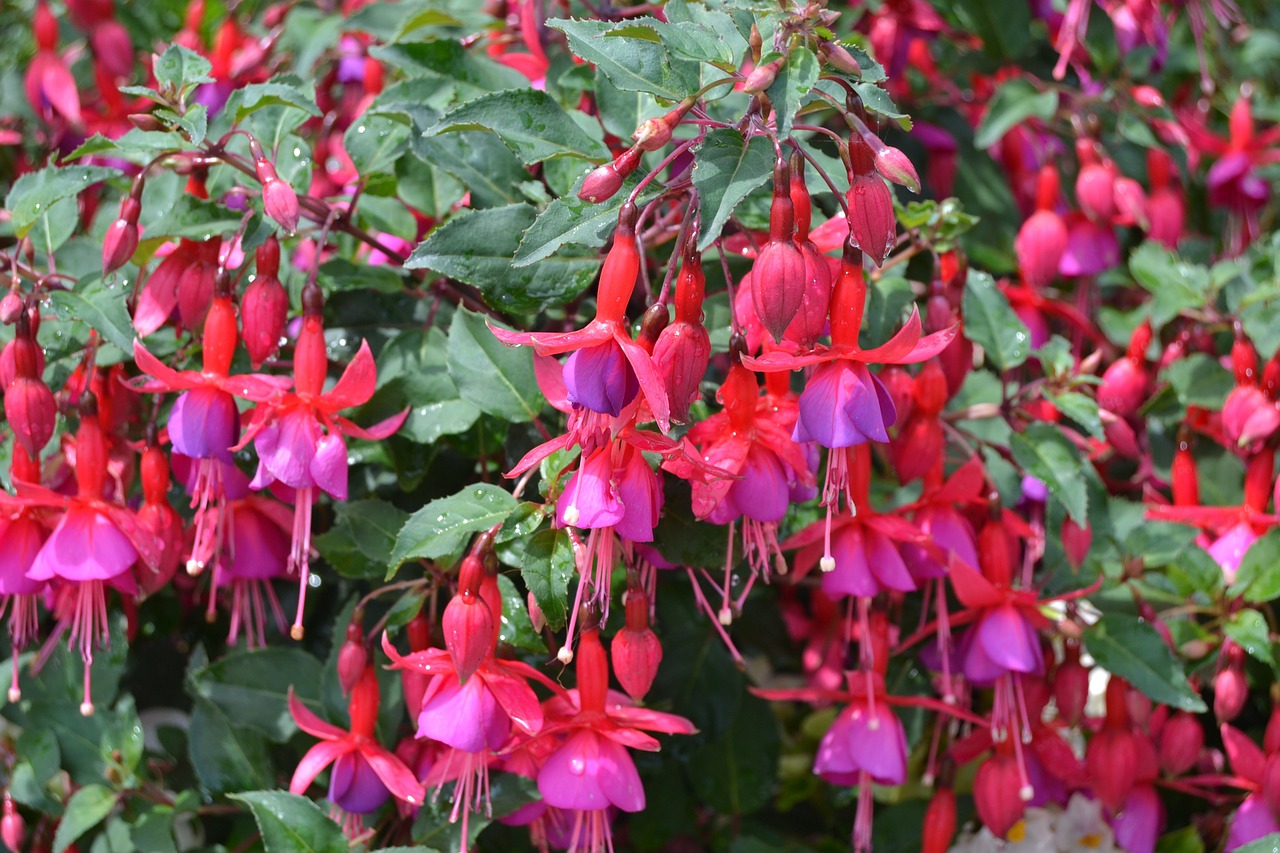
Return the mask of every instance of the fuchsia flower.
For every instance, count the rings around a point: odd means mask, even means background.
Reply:
[[[409,805],[420,805],[424,800],[423,786],[399,758],[378,744],[375,733],[380,698],[377,677],[373,667],[367,667],[354,688],[349,703],[351,729],[347,731],[321,720],[300,701],[290,688],[288,699],[290,714],[299,728],[320,740],[299,761],[288,790],[296,795],[305,793],[318,774],[331,765],[328,799],[339,809],[352,818],[345,823],[349,835],[357,835],[361,816],[377,810],[392,796]]]
[[[239,413],[234,399],[238,397],[259,403],[281,394],[288,386],[288,379],[257,374],[233,375],[229,373],[237,341],[235,311],[230,298],[230,279],[224,273],[219,282],[218,292],[205,318],[201,371],[175,371],[153,356],[139,340],[134,342],[134,355],[140,369],[152,378],[134,380],[130,385],[139,392],[182,391],[171,411],[167,429],[175,452],[197,461],[192,490],[192,506],[196,511],[195,535],[187,567],[188,574],[199,574],[206,566],[217,560],[228,534],[227,495],[223,474],[232,462],[232,449],[239,437]]]
[[[583,627],[576,659],[578,688],[558,695],[543,705],[547,722],[538,739],[553,738],[559,745],[547,756],[537,775],[538,787],[547,806],[566,811],[569,824],[569,849],[585,853],[602,853],[612,849],[610,823],[612,809],[635,813],[645,808],[645,792],[627,748],[658,752],[660,743],[642,730],[691,735],[697,732],[688,720],[671,714],[634,707],[626,697],[608,690],[609,660],[600,639],[598,627],[592,624]]]
[[[376,365],[365,341],[332,390],[323,391],[328,366],[322,319],[323,297],[318,287],[310,283],[303,291],[304,316],[294,353],[294,392],[277,396],[267,405],[259,406],[236,450],[253,441],[259,457],[259,467],[250,487],[261,490],[278,481],[295,491],[289,570],[299,575],[299,599],[291,636],[299,640],[303,634],[302,619],[309,580],[309,562],[311,547],[311,507],[319,489],[340,500],[346,500],[348,467],[345,436],[374,441],[385,439],[398,430],[409,413],[407,409],[369,428],[361,428],[337,412],[369,401],[376,387]]]
[[[28,647],[38,634],[38,595],[47,587],[44,582],[32,579],[27,576],[48,535],[46,527],[39,519],[39,510],[0,497],[0,615],[8,614],[8,630],[15,655]],[[14,482],[39,482],[39,465],[17,445],[12,451],[11,478]],[[11,703],[19,701],[21,692],[18,681],[19,666],[11,666],[11,681],[7,697]]]

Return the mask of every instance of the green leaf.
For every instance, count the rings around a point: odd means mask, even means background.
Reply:
[[[153,64],[154,77],[161,88],[180,93],[199,84],[215,82],[210,74],[212,68],[209,60],[189,49],[180,45],[171,45]]]
[[[1058,93],[1054,88],[1039,92],[1029,80],[1019,77],[1002,84],[991,99],[975,134],[974,143],[978,149],[989,148],[1000,140],[1008,131],[1029,118],[1038,118],[1047,121],[1053,117],[1058,107]]]
[[[1210,276],[1207,268],[1183,260],[1156,242],[1148,241],[1132,252],[1129,261],[1130,271],[1137,282],[1154,296],[1151,306],[1151,322],[1158,329],[1186,310],[1204,307],[1210,299]]]
[[[83,321],[101,334],[104,339],[128,354],[132,352],[132,343],[135,336],[127,311],[125,295],[118,284],[104,285],[97,275],[79,281],[78,291],[50,290],[48,297],[55,312],[63,319]]]
[[[482,315],[461,308],[454,314],[448,340],[448,367],[461,397],[484,412],[511,422],[528,422],[542,410],[543,401],[534,374],[531,349],[527,347],[508,347],[498,341],[487,326]]]
[[[410,128],[405,122],[386,115],[367,112],[351,124],[343,135],[344,147],[358,173],[363,177],[378,173],[392,171],[397,160],[408,148]]]
[[[518,269],[549,257],[567,243],[598,247],[603,246],[616,227],[618,211],[643,176],[638,171],[630,176],[616,194],[604,202],[593,204],[576,197],[583,181],[577,181],[569,194],[552,202],[539,216],[522,237],[513,265]],[[652,183],[636,200],[639,205],[657,195]]]
[[[561,106],[544,92],[531,89],[519,89],[488,93],[465,103],[444,115],[437,124],[426,131],[428,137],[451,131],[470,130],[494,132],[528,166],[556,157],[570,156],[600,162],[609,159],[609,150],[600,140],[593,138],[574,122]]]
[[[347,853],[348,845],[342,830],[309,799],[281,791],[252,791],[230,795],[230,798],[248,805],[260,830],[266,853]]]
[[[190,673],[191,693],[215,706],[238,728],[246,728],[263,735],[276,742],[284,742],[298,730],[287,707],[288,692],[291,687],[301,700],[318,707],[322,672],[320,662],[312,655],[298,648],[273,646],[249,651],[234,651]]]
[[[322,557],[346,577],[374,580],[383,577],[399,532],[409,517],[408,513],[382,500],[361,500],[338,503],[336,507],[336,520],[330,529],[312,540]]]
[[[766,93],[773,106],[778,137],[781,141],[790,135],[794,118],[802,103],[810,97],[819,75],[819,63],[813,52],[802,46],[792,48],[773,83],[767,88]]]
[[[748,144],[737,130],[727,128],[710,131],[696,154],[692,180],[699,194],[699,216],[702,225],[697,248],[702,251],[710,247],[719,236],[739,203],[771,177],[774,164],[774,150],[764,136],[753,137]]]
[[[17,236],[24,237],[38,219],[57,201],[75,196],[92,185],[109,178],[120,176],[116,170],[99,166],[74,166],[62,167],[50,166],[43,169],[25,174],[16,180],[7,194],[4,205],[11,217],[10,222]]]
[[[188,728],[188,750],[192,766],[201,784],[211,793],[221,793],[270,784],[273,773],[264,738],[254,731],[236,727],[222,710],[208,700],[196,699]]]
[[[701,86],[699,68],[696,63],[673,58],[661,43],[635,37],[636,29],[649,29],[630,23],[611,23],[587,20],[562,19],[548,21],[547,25],[567,35],[570,49],[579,57],[597,66],[619,89],[646,92],[671,101],[679,101],[694,93]],[[621,37],[606,38],[614,30],[622,30]]]
[[[1092,397],[1075,391],[1056,392],[1045,392],[1045,398],[1055,406],[1059,412],[1081,426],[1091,436],[1100,440],[1105,437],[1097,403]]]
[[[1272,833],[1235,849],[1234,853],[1275,853],[1280,850],[1280,833]]]
[[[468,51],[455,39],[440,39],[432,41],[405,43],[371,47],[369,54],[404,71],[407,76],[424,76],[440,78],[441,83],[456,82],[466,98],[494,91],[525,88],[529,85],[528,79],[515,70],[485,57]]]
[[[733,717],[732,724],[717,737],[710,739],[687,759],[687,776],[699,802],[707,805],[724,815],[739,815],[752,812],[762,807],[769,799],[775,788],[778,763],[779,741],[777,720],[768,703],[752,696],[744,696]]]
[[[572,544],[565,529],[548,528],[523,539],[517,539],[507,543],[498,552],[504,563],[520,568],[524,584],[533,595],[549,627],[556,632],[564,626],[568,615],[567,592],[576,567]]]
[[[908,115],[900,111],[887,91],[874,83],[864,82],[854,84],[854,88],[867,109],[886,118],[893,119],[903,130],[908,131],[912,128],[912,123]]]
[[[1154,701],[1194,713],[1204,712],[1208,709],[1197,693],[1189,686],[1181,663],[1154,628],[1142,619],[1119,614],[1109,614],[1084,631],[1084,641],[1089,654],[1107,671],[1124,678]]]
[[[388,565],[392,573],[408,560],[417,558],[436,559],[459,552],[473,534],[484,531],[502,522],[515,509],[516,501],[509,492],[491,484],[477,484],[465,488],[454,495],[432,501],[411,515],[398,534]]]
[[[864,319],[864,325],[859,337],[861,345],[868,348],[880,345],[889,339],[902,325],[909,307],[914,306],[915,298],[909,281],[899,276],[889,275],[878,281],[871,287]]]
[[[1228,393],[1234,384],[1231,374],[1217,359],[1203,353],[1191,353],[1171,363],[1162,373],[1174,390],[1179,402],[1186,406],[1198,406],[1216,411],[1221,409]]]
[[[1076,447],[1054,426],[1044,423],[1032,423],[1025,431],[1011,435],[1010,444],[1015,461],[1028,473],[1043,481],[1048,487],[1050,495],[1061,502],[1073,520],[1082,525],[1087,524],[1088,497],[1085,468],[1087,461]]]
[[[1245,652],[1269,666],[1274,665],[1271,649],[1271,643],[1269,631],[1265,618],[1257,610],[1245,609],[1232,615],[1224,625],[1224,632],[1240,646]]]
[[[995,59],[1008,60],[1022,56],[1031,45],[1031,29],[1030,6],[1021,0],[957,0],[952,10],[964,29],[976,35],[981,39],[984,51]]]
[[[1180,830],[1166,834],[1160,838],[1155,849],[1155,853],[1205,853],[1204,843],[1200,836],[1199,830],[1194,826],[1188,826]]]
[[[570,301],[592,283],[600,267],[599,258],[552,256],[533,266],[513,267],[513,258],[519,246],[520,237],[535,221],[536,213],[529,204],[517,204],[478,211],[462,211],[429,234],[415,249],[405,266],[410,269],[423,268],[476,287],[491,306],[508,313],[532,313]]]
[[[1245,553],[1236,572],[1235,579],[1227,593],[1233,597],[1243,597],[1247,602],[1258,603],[1270,601],[1280,596],[1280,571],[1275,570],[1280,563],[1280,528],[1273,528],[1253,543]]]
[[[470,428],[480,416],[479,408],[461,398],[447,367],[447,338],[442,330],[434,326],[426,330],[415,329],[404,332],[384,346],[378,356],[379,376],[384,385],[380,393],[388,397],[390,406],[410,406],[410,414],[400,434],[418,443],[432,443],[442,436],[463,432]]]
[[[313,117],[319,117],[321,113],[313,98],[299,83],[295,86],[296,77],[281,77],[264,83],[249,84],[235,90],[228,100],[228,104],[237,124],[255,112],[270,107],[291,107]]]
[[[412,151],[418,159],[451,175],[470,191],[473,207],[480,208],[505,205],[522,200],[516,186],[529,178],[523,165],[499,138],[486,132],[467,132],[429,138],[421,137],[421,129],[415,120],[414,128],[417,132],[411,140]]]
[[[497,580],[503,603],[503,609],[499,637],[500,642],[535,654],[547,652],[546,646],[540,635],[534,628],[527,609],[525,596],[519,592],[511,578],[501,573]]]
[[[405,278],[396,267],[385,265],[374,266],[363,263],[358,264],[345,258],[335,257],[323,262],[317,271],[317,280],[326,293],[345,290],[372,290],[382,293],[394,294],[402,291],[407,283]]]
[[[989,274],[970,269],[962,300],[965,335],[974,343],[982,346],[989,362],[1001,372],[1017,367],[1024,363],[1030,351],[1030,332],[1014,312],[1008,301]]]
[[[53,853],[62,853],[74,842],[104,819],[115,806],[118,796],[104,785],[92,784],[83,787],[76,791],[67,802],[66,808],[54,834],[53,845]]]
[[[194,104],[182,115],[164,108],[158,108],[151,114],[173,127],[181,128],[186,133],[187,139],[192,145],[200,145],[204,140],[207,133],[208,121],[207,108],[202,104]],[[175,146],[180,148],[187,147],[181,140],[175,139]]]

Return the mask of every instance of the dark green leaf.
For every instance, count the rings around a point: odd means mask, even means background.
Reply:
[[[569,301],[590,285],[599,270],[600,262],[596,257],[552,256],[533,266],[513,267],[513,260],[521,237],[537,218],[534,209],[525,203],[479,211],[463,211],[430,233],[405,264],[408,269],[425,268],[476,287],[493,307],[510,313],[531,313]]]
[[[307,798],[280,791],[250,791],[229,796],[249,806],[257,823],[267,853],[347,853],[348,845],[340,827],[324,814],[316,804]]]
[[[689,758],[687,765],[689,781],[700,802],[709,805],[722,815],[740,815],[755,811],[767,802],[774,788],[778,761],[779,739],[776,719],[767,702],[745,695],[737,708],[732,724],[717,737],[709,740]]]
[[[399,532],[408,518],[408,513],[382,500],[362,500],[338,503],[336,507],[336,520],[329,530],[313,539],[313,543],[327,562],[345,576],[354,578],[375,579],[383,577]]]
[[[1057,427],[1044,423],[1032,423],[1024,432],[1012,434],[1010,445],[1014,458],[1024,471],[1043,481],[1048,487],[1050,495],[1060,501],[1074,520],[1081,525],[1087,524],[1088,495],[1085,477],[1088,461]]]
[[[576,565],[571,541],[565,529],[548,528],[525,538],[509,542],[499,551],[503,562],[520,568],[523,581],[536,600],[549,627],[555,632],[565,625],[568,613],[567,597],[568,585],[575,572]]]
[[[908,115],[899,110],[886,90],[876,84],[864,82],[855,84],[854,87],[866,108],[872,112],[893,120],[904,130],[909,131],[913,125]]]
[[[230,97],[227,105],[238,123],[259,110],[271,107],[291,107],[313,117],[321,114],[312,96],[306,92],[301,84],[294,85],[295,78],[286,77],[263,83],[249,84],[235,90]]]
[[[784,139],[791,134],[792,123],[802,103],[810,97],[819,75],[819,63],[814,53],[801,45],[791,50],[773,83],[767,88],[766,93],[773,106],[779,139]]]
[[[1173,362],[1163,372],[1179,401],[1185,406],[1197,406],[1216,411],[1221,410],[1227,395],[1234,384],[1230,373],[1218,360],[1203,353],[1191,353]]]
[[[25,236],[38,219],[57,201],[75,196],[95,183],[120,175],[116,170],[99,166],[72,166],[62,167],[51,166],[22,175],[13,184],[6,197],[4,206],[11,216],[10,222],[17,236]]]
[[[538,217],[522,238],[514,260],[514,267],[523,267],[549,257],[567,243],[598,247],[604,245],[615,228],[619,209],[642,177],[638,171],[630,176],[619,191],[607,201],[596,204],[581,200],[576,196],[582,184],[580,179],[569,194],[552,202]],[[656,192],[652,184],[637,198],[637,203],[642,203],[653,197]]]
[[[53,853],[62,853],[79,838],[103,820],[111,812],[117,801],[117,795],[105,786],[98,784],[91,784],[78,789],[68,801],[65,811],[55,831],[53,842]]]
[[[606,38],[614,30],[634,31],[635,25],[586,20],[561,19],[548,21],[548,26],[561,31],[567,36],[570,48],[575,54],[597,66],[619,89],[646,92],[673,101],[679,101],[697,91],[700,85],[699,67],[696,63],[673,58],[662,44],[644,38],[626,37]]]
[[[389,563],[392,573],[407,560],[416,558],[437,559],[460,551],[473,534],[484,531],[500,523],[514,510],[516,502],[510,493],[494,485],[476,484],[448,497],[432,501],[410,516],[399,533]]]
[[[420,443],[432,443],[442,436],[463,432],[471,427],[480,415],[479,409],[461,398],[447,367],[447,337],[438,327],[406,331],[386,345],[378,355],[379,375],[389,396],[397,397],[393,404],[410,406],[410,414],[400,434]]]
[[[134,334],[131,321],[127,312],[125,294],[121,292],[119,284],[104,285],[95,275],[92,279],[80,281],[80,289],[74,292],[58,290],[49,291],[49,300],[56,313],[64,319],[84,321],[106,340],[126,353],[131,353]]]
[[[866,347],[878,346],[891,338],[901,327],[906,316],[908,308],[914,304],[915,297],[909,281],[899,276],[889,275],[876,282],[870,290],[863,328],[860,335],[860,343]]]
[[[1010,80],[1001,85],[991,99],[975,135],[974,144],[981,149],[989,148],[996,143],[1010,130],[1029,118],[1037,118],[1048,121],[1056,113],[1058,105],[1058,92],[1052,88],[1040,92],[1028,79],[1019,77]]]
[[[522,200],[517,188],[520,182],[528,179],[528,173],[512,152],[494,135],[483,132],[452,133],[442,137],[424,138],[417,132],[411,140],[412,152],[423,162],[438,168],[460,181],[470,192],[473,207],[479,208],[505,205]],[[420,131],[419,127],[415,122],[415,131]],[[553,247],[547,254],[555,252]]]
[[[334,257],[321,264],[317,272],[317,280],[325,292],[345,290],[373,290],[383,293],[400,293],[407,283],[404,275],[396,267],[385,265],[375,266],[363,263],[359,264],[345,258]]]
[[[248,728],[277,742],[284,742],[297,730],[287,706],[288,691],[292,688],[301,700],[318,707],[322,667],[315,657],[296,647],[267,647],[250,651],[235,651],[190,673],[191,692],[214,706],[238,728]]]
[[[1031,44],[1031,30],[1030,7],[1021,0],[958,0],[952,10],[964,28],[981,39],[984,51],[995,59],[1008,60],[1022,56]]]
[[[965,335],[974,343],[982,346],[990,363],[1001,372],[1024,364],[1030,349],[1030,332],[1014,312],[1008,301],[989,274],[971,270],[967,279],[962,301]]]
[[[609,151],[600,140],[588,135],[557,102],[544,92],[531,89],[519,89],[489,93],[467,102],[445,114],[437,124],[426,131],[428,137],[451,131],[469,130],[488,131],[497,134],[526,165],[533,165],[554,157],[571,156],[599,162],[609,158]]]
[[[1242,596],[1247,602],[1261,603],[1280,597],[1280,571],[1276,571],[1280,563],[1280,528],[1273,528],[1249,547],[1241,561],[1234,580],[1228,591],[1231,596]]]
[[[500,544],[527,537],[534,533],[546,519],[548,514],[548,508],[543,505],[526,501],[519,503],[513,513],[508,517],[495,537],[495,542]]]
[[[774,151],[765,136],[756,136],[747,143],[736,129],[717,129],[708,133],[703,144],[696,152],[692,180],[699,194],[699,214],[701,225],[697,249],[702,251],[710,247],[719,236],[739,203],[771,177],[774,164]]]
[[[1084,632],[1084,642],[1089,653],[1102,668],[1125,679],[1154,701],[1194,713],[1202,713],[1208,709],[1199,696],[1189,685],[1179,660],[1153,627],[1141,619],[1119,614],[1108,614]]]
[[[162,55],[154,62],[153,71],[157,82],[161,87],[179,93],[199,84],[215,82],[210,75],[212,69],[210,61],[186,47],[174,44],[168,47]]]
[[[363,177],[382,172],[392,172],[397,159],[407,150],[411,131],[407,124],[390,116],[369,112],[352,122],[344,135],[344,147],[358,173]]]
[[[525,598],[517,589],[510,577],[500,574],[497,579],[503,602],[499,641],[523,650],[537,654],[546,653],[546,647],[539,633],[535,631],[528,613]]]
[[[439,77],[442,83],[450,81],[460,84],[465,97],[501,90],[527,88],[529,80],[517,71],[480,55],[468,51],[455,39],[441,39],[432,41],[376,46],[370,49],[370,55],[383,60],[411,76]]]
[[[454,315],[449,334],[448,353],[448,366],[461,398],[477,406],[481,411],[512,422],[526,422],[537,416],[544,403],[533,372],[532,351],[526,347],[512,348],[500,343],[488,328],[482,315],[461,308]]]

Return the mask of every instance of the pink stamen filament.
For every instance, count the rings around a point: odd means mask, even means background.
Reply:
[[[232,537],[231,514],[227,509],[225,486],[222,476],[221,464],[213,459],[199,459],[197,463],[197,477],[194,485],[191,505],[195,512],[195,531],[191,555],[185,567],[189,575],[197,575],[220,556],[222,545]]]
[[[299,576],[299,594],[294,623],[289,634],[296,640],[301,640],[304,634],[304,629],[302,625],[306,595],[310,580],[309,559],[311,548],[311,519],[313,486],[297,489],[292,534],[292,544],[288,567],[290,573],[297,571]]]

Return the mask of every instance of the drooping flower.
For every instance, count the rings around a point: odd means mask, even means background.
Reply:
[[[319,773],[331,765],[328,800],[349,817],[344,823],[350,837],[358,834],[362,816],[377,810],[392,796],[408,805],[419,805],[424,802],[424,787],[398,757],[381,746],[374,736],[380,700],[378,680],[374,668],[369,666],[353,689],[349,703],[351,726],[349,731],[323,721],[302,703],[290,687],[288,699],[290,713],[297,727],[321,741],[309,749],[297,766],[289,786],[290,794],[303,795]]]

